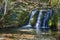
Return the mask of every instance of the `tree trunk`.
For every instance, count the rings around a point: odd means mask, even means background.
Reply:
[[[4,14],[0,20],[0,26],[3,26],[3,24],[5,21],[6,15],[7,17],[7,12],[8,0],[4,0],[5,2],[4,10]]]

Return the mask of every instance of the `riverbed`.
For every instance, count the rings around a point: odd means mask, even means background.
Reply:
[[[34,29],[22,29],[18,30],[17,28],[13,29],[15,28],[7,28],[5,29],[0,29],[0,40],[59,40],[60,38],[60,31],[54,32],[49,33],[51,34],[42,33],[38,36],[36,33],[36,30]]]

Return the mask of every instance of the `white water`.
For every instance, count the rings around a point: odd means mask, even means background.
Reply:
[[[43,32],[41,30],[42,29],[45,32],[47,33],[49,28],[48,25],[49,18],[52,15],[52,10],[40,10],[35,27],[36,27],[36,32],[38,36],[40,35],[40,32]],[[43,13],[41,12],[46,11],[46,13],[44,13],[45,15],[43,17],[45,18],[43,19],[43,23],[41,23],[41,17],[42,17]],[[41,27],[41,24],[43,24],[42,27]],[[41,29],[40,28],[41,28]]]
[[[32,11],[32,13],[30,17],[30,20],[32,19],[32,18],[35,14],[37,10],[33,10],[35,11]],[[28,25],[30,25],[30,21],[28,23]]]
[[[30,23],[30,21],[37,11],[38,10],[33,10],[30,17],[29,21],[27,25],[22,27],[23,28],[27,28],[32,27]]]
[[[51,15],[50,11],[46,13],[45,13],[43,21],[42,25],[43,23],[42,28],[41,26],[41,18],[43,14],[42,12],[45,10],[40,10],[38,16],[37,21],[35,26],[36,28],[36,32],[38,36],[40,35],[41,31],[40,27],[41,28],[43,29],[41,30],[46,31],[45,27],[46,28],[48,29],[48,27],[46,23],[48,23],[45,21],[49,21],[48,20]],[[29,20],[30,20],[32,19],[36,12],[36,10],[32,11],[31,15]],[[33,26],[30,25],[30,21],[28,23],[28,25],[21,27],[24,28],[29,28]],[[48,31],[48,30],[47,29],[47,31]]]
[[[41,22],[40,20],[42,15],[42,11],[41,9],[38,15],[37,21],[35,26],[36,28],[36,32],[39,37],[40,34],[40,29],[39,29]]]
[[[49,13],[45,13],[44,17],[43,26],[42,28],[46,28],[47,27],[46,22],[47,20],[48,22],[49,17]]]
[[[52,17],[52,10],[46,10],[46,12],[45,12],[43,17],[44,17],[42,25],[40,28],[41,28],[40,31],[41,29],[41,34],[49,34],[49,28],[48,24],[50,17],[51,15]],[[43,13],[42,12],[42,14],[43,14]]]
[[[47,10],[44,16],[44,19],[42,28],[45,33],[48,33],[49,30],[47,29],[49,29],[48,24],[49,19],[52,14],[52,11],[51,10]]]

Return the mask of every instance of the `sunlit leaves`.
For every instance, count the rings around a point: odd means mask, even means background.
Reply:
[[[51,6],[57,5],[58,1],[59,0],[51,0]]]
[[[3,0],[0,0],[0,2],[3,2]]]

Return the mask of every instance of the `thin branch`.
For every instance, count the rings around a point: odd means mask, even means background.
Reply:
[[[4,14],[0,20],[1,22],[3,20],[5,15],[7,14],[7,10],[8,0],[4,0],[5,2],[4,13]]]

